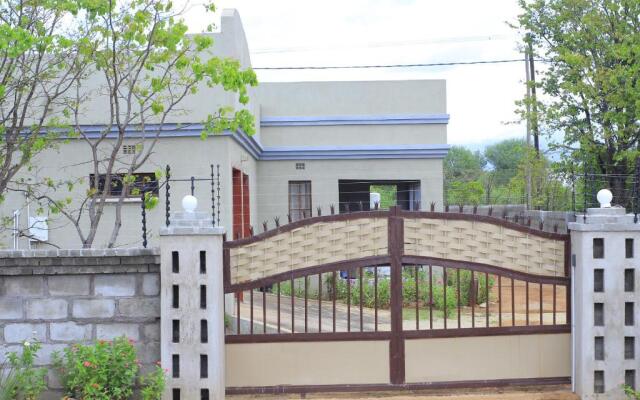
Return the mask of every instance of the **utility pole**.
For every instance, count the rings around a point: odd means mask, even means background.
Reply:
[[[529,51],[525,50],[525,67],[526,79],[525,83],[526,93],[525,101],[527,118],[526,119],[526,145],[528,151],[531,145],[531,125],[529,115],[530,117],[530,104],[529,100],[531,95],[531,91],[529,85],[530,78],[529,65]],[[532,203],[532,184],[531,169],[528,162],[525,170],[526,176],[526,184],[525,188],[526,194],[526,208],[530,210]]]
[[[539,157],[540,152],[539,145],[539,133],[537,113],[537,103],[536,90],[535,83],[536,85],[535,70],[533,48],[531,40],[528,40],[528,57],[529,73],[529,77],[531,84],[527,86],[530,87],[530,92],[532,101],[531,103],[532,109],[531,118],[531,130],[533,134],[534,140],[534,147],[536,152],[536,156]]]

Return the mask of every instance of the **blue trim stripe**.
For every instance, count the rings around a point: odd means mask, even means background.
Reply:
[[[265,161],[272,160],[304,160],[327,159],[434,159],[432,158],[440,159],[446,156],[450,147],[449,145],[382,145],[372,146],[364,145],[360,146],[328,147],[265,147],[260,159]]]
[[[445,144],[431,145],[427,144],[413,145],[371,145],[349,146],[325,146],[303,147],[292,146],[264,147],[253,137],[240,130],[235,133],[225,131],[212,137],[230,137],[256,160],[265,161],[285,160],[360,159],[440,159],[445,157],[450,147]],[[160,136],[165,137],[200,137],[204,127],[202,124],[164,124]],[[99,138],[106,126],[92,125],[81,127],[89,138]],[[142,137],[138,127],[132,125],[126,132],[126,137],[133,139]],[[150,124],[145,127],[145,136],[149,138],[154,136],[159,126]],[[112,138],[118,137],[116,128],[112,128],[107,137]]]
[[[263,127],[286,126],[317,126],[340,125],[401,125],[432,124],[448,124],[449,120],[449,114],[418,114],[416,115],[367,115],[361,116],[353,115],[331,116],[290,116],[262,117],[260,124]]]

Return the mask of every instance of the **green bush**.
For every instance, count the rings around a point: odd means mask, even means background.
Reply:
[[[41,345],[36,342],[31,343],[27,341],[22,343],[21,353],[11,352],[6,354],[6,362],[0,365],[0,400],[36,400],[46,387],[45,377],[46,373],[46,369],[42,368],[35,368],[34,363]]]
[[[623,388],[625,394],[628,399],[635,400],[640,400],[640,391],[636,391],[632,388],[628,386],[624,385]]]
[[[445,302],[442,276],[433,274],[433,293],[429,293],[429,279],[427,271],[423,269],[418,269],[418,299],[422,306],[428,306],[431,296],[433,296],[433,308],[440,311],[445,311]],[[335,283],[336,289],[336,299],[346,304],[349,293],[351,305],[360,306],[360,278],[350,280],[337,278]],[[402,275],[403,306],[415,306],[416,298],[416,291],[415,270],[411,268],[404,268]],[[447,312],[457,308],[457,275],[455,269],[449,269],[447,274],[446,305]],[[375,308],[375,293],[373,272],[365,271],[362,279],[363,285],[363,306],[369,308]],[[379,275],[377,285],[377,308],[387,309],[390,307],[390,279]],[[460,270],[460,302],[462,306],[470,306],[471,270]],[[475,272],[474,277],[478,282],[478,292],[475,304],[480,304],[486,302],[486,292],[487,282],[484,274]],[[332,300],[333,274],[324,274],[323,299]],[[293,295],[300,298],[304,297],[304,278],[294,279]],[[292,292],[291,280],[280,282],[280,293],[284,296],[291,296]],[[307,299],[318,299],[318,291],[309,289],[307,295]],[[494,278],[490,275],[488,284],[490,290],[494,283]],[[270,291],[277,293],[277,289],[274,285]]]
[[[133,342],[125,337],[120,337],[110,341],[102,340],[93,345],[83,345],[75,344],[65,349],[62,355],[54,353],[54,365],[59,373],[66,395],[75,398],[86,400],[123,400],[131,398],[139,371],[140,365]],[[160,400],[164,386],[164,372],[159,365],[148,376],[140,377],[141,393],[144,400]]]

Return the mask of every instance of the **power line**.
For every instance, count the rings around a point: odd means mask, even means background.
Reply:
[[[291,66],[269,67],[253,67],[254,70],[314,70],[337,69],[363,69],[386,68],[400,68],[423,67],[451,66],[462,65],[472,65],[495,64],[520,62],[524,62],[527,60],[520,58],[516,59],[486,60],[447,62],[425,63],[403,64],[385,64],[363,65],[324,66]]]

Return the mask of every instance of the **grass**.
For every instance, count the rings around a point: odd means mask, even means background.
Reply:
[[[416,320],[416,312],[415,307],[404,307],[403,310],[403,320]],[[429,320],[429,309],[421,308],[419,310],[419,320]],[[440,310],[434,310],[434,315],[433,313],[434,318],[443,318],[444,312]]]

